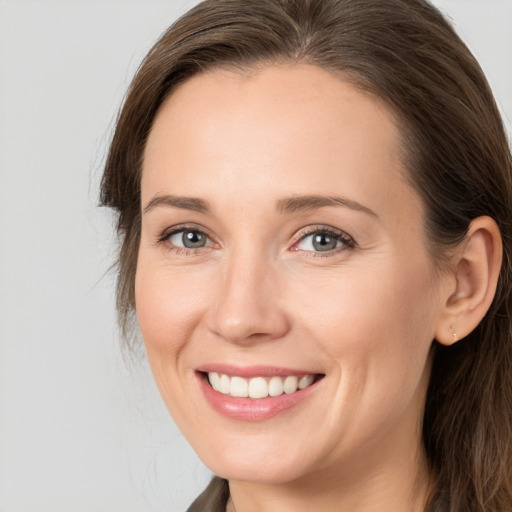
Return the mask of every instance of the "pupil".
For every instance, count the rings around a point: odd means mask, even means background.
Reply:
[[[327,234],[317,234],[313,240],[313,247],[318,251],[327,251],[332,250],[336,248],[337,240],[333,237]]]
[[[192,231],[185,231],[183,235],[183,245],[188,248],[194,248],[203,247],[206,242],[205,236],[198,232]]]

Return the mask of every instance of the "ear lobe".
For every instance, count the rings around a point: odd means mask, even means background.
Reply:
[[[496,290],[502,259],[502,241],[499,229],[495,221],[491,217],[483,216],[472,221],[466,236],[455,252],[451,274],[455,278],[450,281],[454,284],[447,297],[443,313],[436,332],[436,338],[441,344],[450,345],[468,335],[480,322],[488,310],[493,300]]]

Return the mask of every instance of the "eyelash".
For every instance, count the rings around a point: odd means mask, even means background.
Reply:
[[[179,225],[163,232],[161,236],[158,237],[157,241],[157,245],[161,245],[166,244],[172,236],[182,232],[188,231],[198,233],[204,236],[211,241],[211,238],[203,229],[195,225]],[[207,249],[210,246],[195,248],[178,247],[167,243],[166,248],[168,251],[178,255],[190,256],[196,254],[203,249]]]
[[[354,239],[349,235],[343,231],[321,225],[308,227],[300,231],[296,240],[293,244],[291,250],[296,251],[300,251],[296,246],[314,234],[330,236],[344,245],[327,251],[302,251],[308,254],[308,257],[328,257],[348,249],[354,249],[357,245]],[[203,229],[198,226],[192,225],[181,225],[165,231],[157,238],[157,245],[166,244],[172,236],[185,231],[195,232],[205,236],[212,244],[212,239]],[[196,248],[191,248],[179,247],[167,244],[166,249],[171,252],[177,255],[191,256],[196,254],[203,249],[206,249],[212,245]]]
[[[343,231],[328,227],[321,225],[323,226],[312,226],[306,228],[300,232],[297,241],[293,244],[292,249],[296,251],[300,251],[296,247],[299,243],[305,241],[309,236],[316,235],[325,235],[331,237],[337,241],[342,243],[342,246],[326,251],[305,251],[308,255],[308,257],[328,257],[350,249],[354,249],[356,246],[355,240],[349,235]]]

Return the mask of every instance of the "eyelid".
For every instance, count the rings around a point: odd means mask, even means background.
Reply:
[[[301,229],[294,237],[294,242],[289,250],[304,252],[313,257],[324,257],[331,256],[340,252],[355,248],[357,245],[353,237],[344,231],[327,225],[312,225]],[[180,247],[173,244],[167,247],[168,250],[173,250],[182,253],[190,254],[199,252],[212,247],[218,247],[218,244],[208,230],[202,226],[194,223],[185,223],[172,226],[165,229],[156,239],[156,245],[163,245],[169,242],[170,237],[183,231],[195,231],[207,237],[210,242],[210,244],[203,247],[195,248]],[[298,249],[297,246],[301,241],[316,233],[321,233],[329,235],[342,242],[343,246],[326,251],[313,251]]]
[[[355,248],[357,245],[354,238],[344,231],[340,230],[340,229],[325,225],[315,225],[306,227],[300,230],[295,237],[291,250],[300,251],[307,253],[314,257],[326,257],[346,250]],[[327,251],[309,251],[298,249],[297,246],[301,241],[316,233],[323,233],[332,236],[343,243],[342,247],[337,248]]]
[[[172,226],[165,229],[161,234],[157,236],[156,243],[157,245],[166,244],[169,240],[171,236],[184,231],[195,231],[207,237],[211,244],[203,247],[195,248],[187,248],[173,245],[166,248],[169,250],[190,251],[195,252],[203,250],[217,245],[214,239],[207,229],[197,224],[191,223],[185,223]]]

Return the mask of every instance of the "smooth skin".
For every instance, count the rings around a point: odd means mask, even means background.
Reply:
[[[478,324],[492,301],[501,259],[500,237],[495,222],[485,216],[474,221],[464,243],[451,254],[450,264],[437,271],[428,250],[422,201],[408,183],[401,159],[400,134],[390,110],[381,102],[334,75],[311,65],[267,66],[246,72],[217,70],[190,78],[170,96],[158,113],[145,150],[142,178],[142,230],[136,279],[136,304],[139,323],[156,383],[173,418],[202,460],[213,472],[228,479],[236,512],[366,511],[423,511],[431,479],[421,441],[421,425],[434,339],[449,345],[466,335]],[[218,413],[209,405],[199,387],[196,368],[212,363],[298,368],[325,375],[308,399],[268,420],[255,422],[234,420]],[[337,202],[326,206],[326,199],[335,197]]]

